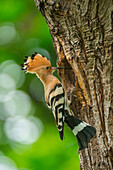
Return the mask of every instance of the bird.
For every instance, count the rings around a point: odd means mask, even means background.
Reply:
[[[57,77],[54,76],[53,73],[56,69],[69,69],[71,68],[56,67],[52,67],[50,62],[49,59],[48,59],[42,55],[36,52],[31,56],[25,56],[24,63],[25,64],[21,64],[21,69],[24,70],[29,73],[36,74],[36,75],[42,82],[44,86],[45,94],[45,100],[46,104],[51,111],[52,111],[59,133],[61,140],[63,140],[64,134],[64,123],[71,129],[73,133],[76,137],[78,142],[79,148],[81,150],[88,147],[88,143],[89,143],[91,138],[96,134],[96,128],[83,121],[74,116],[70,111],[70,109],[67,109],[67,101],[65,91],[62,84]]]

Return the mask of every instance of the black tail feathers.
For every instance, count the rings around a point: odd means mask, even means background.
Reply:
[[[59,130],[60,139],[63,140],[63,135],[64,137],[63,133],[63,130],[61,130],[60,132]]]
[[[95,128],[89,125],[90,126],[86,125],[88,126],[84,127],[84,129],[79,132],[78,133],[76,136],[79,146],[80,149],[87,148],[88,147],[88,143],[89,143],[91,138],[93,138],[93,136],[94,136],[96,132]]]
[[[88,147],[88,143],[89,143],[91,138],[95,135],[96,131],[96,129],[88,124],[82,121],[74,116],[70,115],[67,115],[65,118],[65,122],[71,129],[76,137],[78,142],[79,148],[81,151],[83,148],[87,148]]]

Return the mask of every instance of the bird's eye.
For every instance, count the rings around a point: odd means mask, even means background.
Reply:
[[[46,67],[47,71],[49,68],[50,67]]]

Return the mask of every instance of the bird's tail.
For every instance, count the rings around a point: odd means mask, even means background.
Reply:
[[[86,148],[88,147],[88,143],[89,143],[91,138],[96,134],[96,129],[88,124],[84,122],[72,115],[66,115],[65,118],[65,123],[69,126],[76,137],[77,139],[80,150],[84,149],[82,148]]]

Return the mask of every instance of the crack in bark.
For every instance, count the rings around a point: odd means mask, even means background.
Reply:
[[[87,88],[86,87],[86,83],[84,77],[82,77],[82,74],[80,69],[79,68],[77,63],[73,62],[73,65],[72,65],[74,72],[75,70],[75,75],[77,76],[79,85],[83,92],[83,94],[85,98],[85,100],[86,100],[88,105],[90,105],[90,100],[88,94]],[[66,55],[66,57],[70,65],[72,64],[72,59],[70,53],[69,54],[68,49],[69,43],[68,45],[64,43],[66,42],[62,41],[62,40],[59,36],[58,38],[63,48],[63,50]]]
[[[94,92],[96,104],[98,109],[99,117],[101,124],[101,131],[102,129],[103,124],[102,120],[100,108],[98,102],[97,95],[96,91],[97,91],[96,85],[96,81],[94,79],[94,85],[93,83],[94,87]]]

